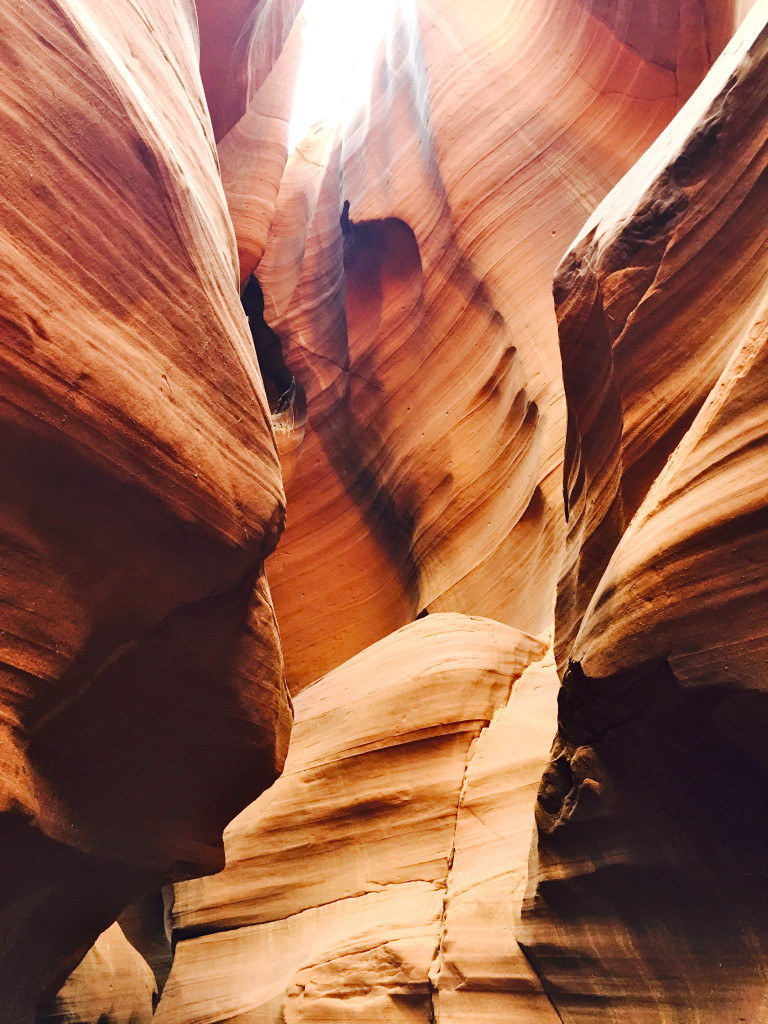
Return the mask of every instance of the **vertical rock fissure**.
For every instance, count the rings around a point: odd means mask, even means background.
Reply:
[[[471,741],[467,754],[458,795],[451,839],[446,862],[446,871],[441,912],[437,935],[437,943],[434,958],[428,973],[430,986],[431,1004],[430,1024],[439,1024],[439,982],[443,964],[443,950],[447,929],[447,915],[451,872],[456,854],[456,843],[459,819],[466,791],[470,768],[480,739],[502,708],[498,708],[488,723],[479,730]],[[504,705],[508,702],[512,690],[511,686]]]
[[[467,790],[473,760],[483,737],[495,721],[508,706],[520,677],[511,678],[507,692],[503,700],[494,710],[486,725],[480,728],[472,740],[468,749],[457,800],[451,840],[446,861],[445,887],[437,936],[437,943],[434,957],[428,973],[431,999],[431,1009],[429,1024],[439,1024],[439,985],[444,959],[444,945],[447,932],[447,917],[450,889],[451,872],[453,867],[457,849],[457,837],[459,821]]]

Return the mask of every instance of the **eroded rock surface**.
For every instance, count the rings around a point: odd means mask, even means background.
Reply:
[[[100,936],[51,1002],[37,1010],[36,1024],[73,1024],[83,1022],[103,1024],[148,1024],[152,1019],[157,996],[156,984],[151,969],[125,937],[119,925],[115,923]]]
[[[289,718],[273,609],[261,568],[281,529],[284,497],[264,393],[238,297],[235,250],[198,74],[194,17],[187,4],[172,0],[102,3],[36,1],[2,8],[0,34],[4,71],[0,88],[2,272],[0,451],[2,534],[0,725],[4,761],[0,794],[0,1021],[26,1023],[41,992],[54,990],[97,936],[141,890],[222,865],[221,832],[228,819],[274,779],[285,752]]]
[[[563,541],[560,483],[564,417],[550,281],[564,248],[599,201],[658,134],[705,73],[730,34],[734,16],[730,3],[614,5],[579,3],[510,4],[494,0],[472,5],[435,1],[399,6],[373,68],[370,98],[349,126],[329,124],[307,136],[286,162],[287,112],[300,49],[311,41],[301,18],[286,32],[284,4],[260,5],[268,40],[285,39],[280,52],[253,44],[248,76],[261,84],[244,99],[245,111],[219,141],[223,178],[238,238],[242,278],[255,271],[267,298],[267,320],[283,341],[287,363],[306,389],[308,421],[300,454],[291,452],[288,529],[268,569],[285,643],[288,680],[295,691],[425,609],[483,614],[535,633],[549,627]],[[350,202],[351,228],[344,238],[338,223],[344,199]]]
[[[174,915],[177,943],[174,966],[156,1018],[164,1024],[203,1022],[214,1017],[255,1022],[376,1019],[429,1021],[438,1011],[442,1020],[513,1020],[516,1012],[549,1003],[513,939],[514,900],[524,880],[535,788],[548,751],[556,677],[541,641],[498,623],[472,617],[436,614],[402,628],[302,692],[296,699],[296,722],[286,771],[275,786],[234,821],[226,833],[227,868],[218,876],[177,886]],[[494,952],[487,959],[478,942]],[[527,993],[518,1005],[516,991]]]
[[[768,852],[765,827],[768,773],[762,737],[768,722],[766,683],[768,544],[768,425],[766,116],[768,45],[765,11],[756,7],[700,91],[637,168],[605,201],[562,271],[563,305],[561,340],[573,382],[577,377],[575,351],[591,352],[600,386],[574,389],[570,474],[578,557],[592,572],[604,566],[569,654],[559,705],[559,735],[539,798],[537,866],[524,917],[523,939],[563,1021],[701,1022],[764,1021],[768,927],[764,886]],[[648,471],[683,429],[684,435],[649,488],[634,471],[643,460]],[[624,492],[640,507],[622,533],[618,516]],[[570,576],[563,585],[569,601],[585,582]]]
[[[765,21],[765,12],[756,8],[730,57],[718,64],[683,111],[593,215],[558,270],[555,289],[569,415],[565,473],[565,494],[569,525],[565,571],[558,590],[557,649],[566,657],[585,609],[626,526],[715,385],[726,364],[759,317],[765,301],[765,139],[766,105],[762,44],[751,39]]]
[[[7,751],[0,871],[0,1022],[27,1023],[37,995],[54,989],[92,940],[138,892],[220,867],[223,825],[274,778],[285,749],[288,712],[272,605],[261,568],[281,532],[283,504],[276,451],[289,489],[290,527],[270,566],[299,720],[285,776],[230,825],[224,873],[176,888],[176,961],[157,1016],[161,1024],[351,1020],[719,1024],[734,1017],[763,1024],[765,837],[765,427],[765,378],[764,5],[670,130],[635,163],[698,85],[750,3],[725,0],[658,2],[435,0],[396,5],[357,117],[312,130],[289,157],[288,122],[310,28],[298,0],[199,2],[201,93],[192,10],[183,0],[37,0],[3,12],[0,131],[8,143],[0,199],[4,238],[3,518],[10,574],[3,622]],[[108,932],[44,1012],[86,1021],[147,1017],[151,980],[132,950]],[[520,927],[534,794],[550,744],[556,675],[545,646],[559,577],[556,642],[565,673],[556,746],[539,795],[535,871]],[[555,281],[569,436],[549,283],[564,248],[612,185],[635,165],[579,235]],[[559,490],[565,448],[567,525]]]

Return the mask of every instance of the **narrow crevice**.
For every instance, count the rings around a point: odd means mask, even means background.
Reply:
[[[250,331],[267,396],[271,413],[275,416],[285,412],[297,404],[303,405],[305,401],[304,389],[286,364],[281,339],[267,323],[264,314],[265,307],[263,291],[256,277],[252,274],[246,283],[241,295],[241,302],[247,317]]]
[[[451,873],[455,859],[457,834],[460,815],[467,786],[470,768],[480,739],[490,725],[489,721],[477,733],[470,743],[467,753],[458,795],[450,844],[446,861],[446,870],[441,911],[437,934],[437,943],[434,957],[428,972],[431,1005],[430,1024],[439,1024],[439,982],[443,965],[443,951],[447,930],[447,915]]]
[[[448,928],[447,919],[451,875],[457,850],[457,837],[459,821],[464,804],[473,762],[484,735],[510,703],[524,672],[533,665],[543,660],[547,651],[543,651],[539,658],[533,658],[517,676],[511,677],[508,690],[505,697],[471,741],[468,749],[456,806],[452,835],[447,857],[443,899],[438,931],[437,945],[434,957],[428,973],[430,987],[431,1005],[430,1024],[439,1024],[439,985],[443,964],[443,950]]]

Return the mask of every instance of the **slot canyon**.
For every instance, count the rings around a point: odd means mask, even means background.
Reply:
[[[0,7],[0,929],[0,1024],[768,1024],[768,0],[6,0]]]

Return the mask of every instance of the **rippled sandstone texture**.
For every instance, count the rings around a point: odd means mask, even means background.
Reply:
[[[489,0],[470,5],[432,0],[401,9],[374,74],[371,97],[362,117],[348,129],[330,127],[309,135],[285,163],[285,93],[290,92],[302,43],[302,19],[291,27],[292,4],[262,3],[252,34],[248,89],[229,99],[226,116],[217,98],[222,175],[237,234],[243,280],[254,269],[267,296],[266,318],[283,340],[286,361],[307,391],[307,433],[286,458],[290,512],[287,530],[268,570],[281,625],[290,687],[295,691],[426,608],[486,615],[535,633],[549,627],[564,538],[560,473],[565,424],[550,284],[562,252],[608,189],[628,170],[694,89],[730,34],[734,15],[730,4],[513,3]],[[338,225],[344,198],[350,200],[352,229],[344,239]]]
[[[38,997],[55,990],[101,931],[143,890],[222,866],[221,830],[234,814],[273,780],[285,753],[289,718],[274,616],[261,566],[282,528],[283,500],[279,468],[263,390],[238,297],[234,244],[198,74],[194,19],[188,5],[172,0],[110,3],[36,0],[0,11],[1,232],[0,546],[2,553],[0,716],[0,1021],[26,1024]]]
[[[159,1024],[197,1024],[214,1019],[267,1022],[365,1019],[390,1021],[463,1020],[553,1020],[545,995],[514,940],[515,893],[521,890],[530,838],[532,803],[551,740],[550,717],[557,686],[553,663],[541,641],[488,619],[438,613],[404,627],[304,690],[296,699],[296,722],[284,774],[271,790],[238,817],[226,831],[227,868],[217,876],[177,886],[173,917],[177,945],[173,969],[156,1018]]]
[[[582,438],[568,438],[568,527],[559,494],[566,419],[549,282],[566,244],[700,81],[740,15],[729,3],[425,2],[393,26],[362,121],[314,133],[286,159],[287,115],[304,40],[298,2],[200,2],[201,65],[244,284],[255,269],[267,304],[248,304],[254,335],[274,345],[307,394],[272,415],[290,499],[290,529],[270,566],[301,723],[318,731],[329,761],[313,764],[298,733],[287,776],[231,827],[232,866],[217,880],[178,891],[178,958],[157,1019],[245,1022],[357,1018],[513,1021],[707,1019],[730,1007],[757,1016],[762,905],[746,873],[765,864],[759,836],[761,699],[708,689],[703,703],[678,687],[730,662],[697,642],[710,633],[744,678],[759,630],[760,536],[747,532],[740,575],[733,572],[732,525],[745,522],[727,487],[709,489],[722,461],[738,478],[759,451],[749,408],[765,377],[755,346],[744,344],[752,264],[747,259],[722,287],[697,254],[733,203],[705,199],[710,173],[678,166],[690,211],[674,190],[644,217],[620,190],[636,245],[619,246],[605,290],[606,332],[580,360],[584,379],[609,398],[582,395],[567,319],[571,283],[557,291],[569,413]],[[2,86],[10,140],[8,232],[22,251],[8,295],[33,295],[24,337],[51,357],[17,378],[44,395],[24,422],[24,448],[4,447],[24,517],[8,547],[31,554],[22,610],[39,630],[40,607],[65,609],[35,641],[67,662],[60,674],[34,669],[66,696],[41,695],[42,712],[11,702],[18,763],[33,781],[17,788],[55,842],[19,824],[14,856],[29,872],[11,912],[6,977],[23,978],[3,1012],[17,1024],[32,999],[137,890],[217,865],[220,826],[273,776],[285,730],[270,601],[255,576],[279,529],[281,498],[265,400],[234,290],[234,247],[219,190],[186,6],[152,0],[115,8],[39,2],[3,15],[14,31],[1,37],[17,76]],[[661,415],[647,399],[663,391],[680,335],[654,335],[676,303],[632,329],[653,308],[658,228],[682,224],[679,282],[695,275],[745,321],[725,327],[706,304],[682,326],[700,339],[707,366],[672,372],[688,376]],[[534,788],[549,746],[553,668],[541,661],[521,672],[549,621],[566,548],[557,641],[575,660],[564,685],[558,748],[542,794],[535,897],[520,933],[514,920],[523,885]],[[731,579],[747,617],[739,620],[701,588],[702,559],[692,558],[688,591],[658,604],[666,566],[696,553],[698,493],[724,518],[705,544],[722,548],[708,571]],[[131,1002],[105,1006],[109,960],[90,957],[62,991],[60,1008],[119,1019]],[[459,642],[446,699],[430,704],[416,668],[442,664],[441,611],[481,613],[503,621],[452,618],[447,644]],[[741,89],[739,112],[755,129],[731,136],[747,192],[761,123]],[[692,493],[672,519],[693,532],[656,548],[664,508]],[[405,653],[381,673],[379,640],[426,608],[434,614],[381,642]],[[370,749],[357,750],[348,709],[364,699]],[[670,943],[683,911],[700,947]],[[599,738],[624,722],[626,745],[607,753]],[[689,442],[647,496],[649,485],[683,434]],[[147,975],[138,968],[132,997],[146,1014]],[[24,214],[31,166],[35,198],[32,241]],[[32,672],[13,679],[12,694],[38,692]],[[733,803],[736,781],[747,777],[759,796]],[[691,889],[680,884],[683,849],[696,865]],[[657,172],[644,163],[633,179],[641,196]],[[712,140],[707,129],[686,156],[695,164]],[[522,935],[556,1011],[517,944]],[[758,244],[749,216],[731,236]],[[722,839],[726,830],[743,841],[743,860]],[[343,198],[351,200],[351,226],[339,227]],[[20,82],[45,82],[29,101]],[[679,307],[696,306],[694,280]],[[572,866],[587,873],[588,900]]]
[[[728,294],[731,311],[749,301],[763,270],[755,262],[760,220],[748,168],[763,138],[759,116],[745,109],[733,140],[745,168],[743,181],[721,180],[722,203],[702,195],[711,170],[689,171],[684,164],[708,146],[693,145],[681,165],[687,217],[680,227],[678,280],[653,320],[630,315],[653,284],[665,236],[656,236],[684,207],[672,186],[626,229],[629,241],[616,250],[604,296],[608,342],[568,343],[567,312],[592,264],[561,272],[556,291],[571,429],[583,401],[598,455],[615,461],[588,494],[570,435],[567,450],[569,523],[562,516],[559,463],[566,441],[549,285],[565,240],[575,235],[611,184],[630,168],[700,81],[734,25],[727,5],[533,5],[432,3],[394,33],[364,121],[348,132],[318,131],[281,163],[280,95],[294,74],[301,33],[288,29],[280,5],[262,6],[264,38],[286,40],[270,70],[221,122],[219,151],[245,279],[254,267],[265,292],[267,320],[283,340],[286,361],[307,391],[307,430],[283,438],[292,519],[270,567],[300,719],[313,692],[335,685],[339,668],[304,690],[310,681],[422,609],[479,612],[535,632],[548,623],[567,531],[566,572],[559,590],[558,641],[564,656],[624,527],[711,390],[735,345],[748,307],[725,325],[713,297]],[[496,888],[478,886],[464,906],[457,866],[469,836],[457,828],[442,903],[419,875],[409,903],[369,888],[381,846],[354,839],[365,824],[328,797],[316,798],[323,815],[335,813],[333,857],[311,845],[327,826],[308,795],[296,798],[286,778],[231,828],[231,865],[220,879],[183,888],[177,909],[178,957],[159,1019],[201,1021],[220,1014],[242,1022],[355,1018],[469,1020],[591,1020],[689,1020],[692,1013],[720,1013],[725,1003],[707,995],[717,984],[754,1009],[756,957],[745,971],[739,948],[720,961],[736,968],[731,982],[716,960],[725,945],[739,947],[739,915],[722,902],[703,914],[701,894],[650,870],[627,907],[611,907],[597,873],[595,911],[568,882],[571,861],[558,848],[557,828],[542,841],[537,864],[541,918],[533,903],[522,934],[556,1009],[552,1008],[516,946],[513,891],[525,875],[521,850],[490,853]],[[669,791],[678,818],[686,818],[692,785],[670,753],[689,711],[669,697],[674,687],[664,666],[633,696],[631,677],[619,680],[629,708],[605,712],[609,724],[652,706],[661,771],[633,778],[631,764],[618,769],[637,852],[659,835],[635,809]],[[568,818],[578,782],[586,780],[574,821],[590,820],[590,800],[607,799],[583,747],[603,725],[603,690],[582,692],[572,670],[563,693],[564,730],[542,795],[541,812]],[[702,945],[664,974],[662,958],[640,950],[638,975],[648,963],[653,985],[641,988],[611,943],[635,926],[631,916],[643,901],[658,933],[685,907]],[[708,234],[741,203],[756,216],[745,226],[743,263],[718,280]],[[271,846],[294,849],[308,841],[296,868],[317,852],[321,882],[309,868],[293,888],[271,895]],[[484,812],[523,832],[529,820],[525,800],[510,809],[497,776],[489,780]],[[625,427],[623,518],[612,536],[603,505]],[[706,732],[707,712],[698,709],[685,727],[728,776],[729,752]],[[686,842],[706,861],[712,808],[701,812]],[[667,160],[640,164],[632,180],[640,197]],[[410,830],[388,822],[382,833],[406,859]],[[613,619],[598,618],[593,649],[607,650]],[[725,805],[717,778],[705,773],[716,819]],[[350,199],[352,226],[342,234],[337,220],[344,198]],[[437,829],[445,792],[423,816]],[[721,938],[706,947],[717,914],[724,922]],[[697,330],[704,335],[696,350],[678,341]],[[602,936],[599,954],[590,958],[590,929]],[[563,925],[557,885],[573,909]],[[685,117],[697,123],[708,92]],[[592,307],[574,308],[578,331]],[[566,850],[579,865],[578,833]],[[602,405],[593,396],[603,385],[613,391]],[[681,997],[680,977],[699,995]],[[759,843],[747,860],[760,865]],[[676,952],[660,942],[669,965]],[[388,809],[371,808],[375,824]]]
[[[756,6],[727,52],[677,120],[596,211],[559,270],[556,291],[569,415],[569,444],[566,470],[570,553],[560,591],[560,643],[568,660],[560,696],[558,739],[539,797],[537,858],[521,936],[564,1021],[681,1022],[765,1021],[768,920],[766,901],[768,763],[766,759],[768,628],[768,257],[766,165],[768,152],[768,33],[765,7]],[[595,370],[588,380],[579,370],[587,363]]]

